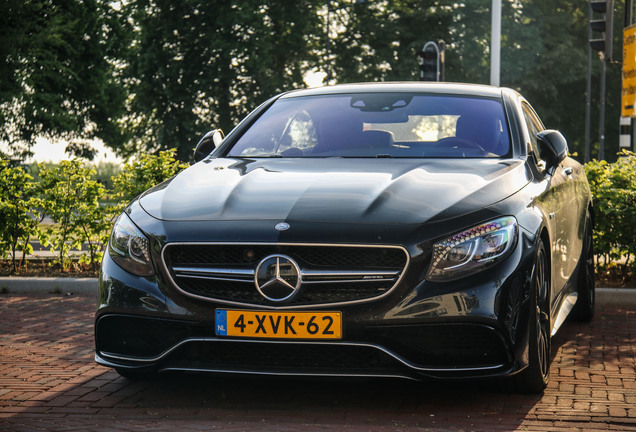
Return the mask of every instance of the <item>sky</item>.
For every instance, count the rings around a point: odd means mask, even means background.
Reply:
[[[65,149],[68,143],[65,141],[58,141],[52,142],[43,138],[38,138],[31,149],[34,153],[34,157],[27,160],[28,163],[35,162],[58,162],[61,160],[69,160],[73,158],[70,154],[65,153]],[[98,152],[93,162],[110,162],[123,164],[123,160],[115,155],[114,151],[106,146],[100,140],[95,140],[90,143]]]

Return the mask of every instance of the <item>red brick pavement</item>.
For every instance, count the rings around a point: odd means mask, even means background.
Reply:
[[[89,296],[60,296],[39,294],[26,296],[0,295],[0,431],[199,431],[208,430],[239,431],[263,430],[280,431],[345,430],[349,431],[450,430],[604,431],[636,430],[636,376],[635,369],[636,305],[601,306],[591,325],[566,323],[554,340],[552,381],[542,397],[506,393],[500,384],[489,382],[458,383],[438,382],[417,383],[376,380],[363,381],[221,378],[198,375],[169,375],[160,380],[132,382],[93,362],[92,321],[95,299]]]

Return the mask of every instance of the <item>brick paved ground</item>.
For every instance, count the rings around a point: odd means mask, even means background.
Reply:
[[[192,375],[171,375],[154,382],[132,382],[93,362],[92,321],[95,299],[91,296],[26,295],[0,295],[0,431],[101,431],[272,430],[282,431],[305,430],[387,431],[392,430],[506,430],[555,431],[636,430],[636,375],[635,371],[636,305],[601,306],[592,325],[566,323],[555,339],[551,384],[542,397],[510,394],[498,383],[414,383],[398,381],[330,381],[310,380],[234,379]]]

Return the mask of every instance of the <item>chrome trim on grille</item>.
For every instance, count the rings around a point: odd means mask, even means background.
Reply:
[[[336,271],[304,270],[300,269],[301,282],[309,284],[313,283],[354,282],[375,282],[390,281],[399,275],[400,271]],[[253,283],[255,275],[255,271],[251,269],[221,268],[188,267],[173,267],[174,274],[179,277],[194,277],[204,279]],[[314,278],[317,280],[310,280],[307,278]]]
[[[400,271],[329,271],[301,270],[302,283],[306,284],[321,283],[335,283],[358,282],[381,282],[394,280],[400,273]],[[316,278],[316,280],[308,280],[305,278]]]
[[[195,273],[205,274],[203,275],[212,274],[233,275],[240,276],[248,276],[252,278],[254,277],[254,271],[250,269],[221,268],[207,268],[185,267],[173,267],[173,270],[177,273],[182,273],[186,274]]]
[[[173,287],[186,296],[200,300],[233,306],[250,307],[258,307],[264,309],[305,309],[326,306],[337,306],[364,303],[378,300],[390,294],[399,284],[403,278],[410,263],[410,255],[404,247],[393,245],[338,244],[299,243],[219,242],[176,242],[164,244],[161,253],[161,268],[167,276]],[[359,271],[345,271],[341,272],[329,270],[320,274],[325,277],[344,277],[348,274],[352,277],[359,276],[363,273],[367,276],[393,276],[385,279],[368,278],[341,280],[331,279],[323,281],[301,281],[305,284],[353,282],[390,282],[397,276],[399,276],[392,286],[380,295],[370,298],[340,302],[293,305],[270,305],[229,300],[203,296],[191,293],[179,287],[166,263],[165,255],[167,248],[174,246],[268,246],[311,247],[372,248],[398,249],[404,252],[406,260],[402,271],[385,271],[379,270]],[[176,275],[182,277],[238,282],[249,282],[253,283],[253,279],[246,279],[248,270],[254,276],[254,271],[249,269],[227,268],[214,268],[207,272],[202,268],[174,267],[175,275],[178,268],[183,274]],[[301,277],[315,277],[322,271],[307,270],[301,270]]]
[[[188,338],[176,344],[159,355],[155,357],[135,357],[119,355],[100,351],[98,354],[103,357],[119,360],[143,363],[153,363],[161,360],[180,347],[188,343],[195,342],[236,343],[288,344],[295,345],[320,345],[343,346],[362,347],[376,349],[391,357],[405,366],[413,370],[423,372],[459,372],[482,371],[494,370],[507,366],[502,364],[474,367],[459,367],[445,368],[423,367],[415,365],[383,347],[377,345],[364,343],[342,342],[335,343],[323,342],[299,341],[269,341],[246,339],[233,339],[200,337],[195,338]]]
[[[227,281],[249,282],[253,283],[255,274],[254,270],[250,269],[224,268],[175,267],[173,267],[176,276],[181,277],[188,277],[204,279]]]

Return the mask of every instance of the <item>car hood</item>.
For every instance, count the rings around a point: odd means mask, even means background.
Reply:
[[[155,218],[168,221],[240,221],[259,220],[376,223],[417,223],[455,217],[475,211],[506,198],[522,188],[530,180],[523,161],[512,159],[320,159],[207,159],[197,163],[170,180],[146,192],[139,201],[145,211]]]

